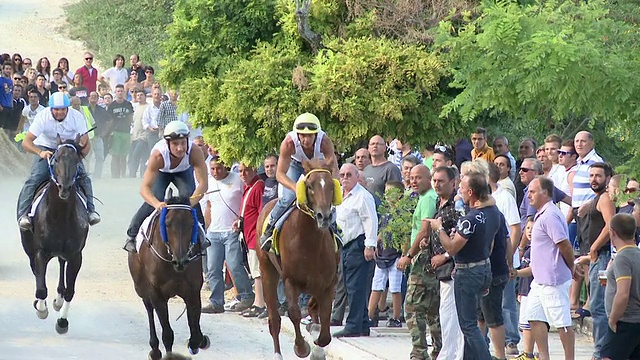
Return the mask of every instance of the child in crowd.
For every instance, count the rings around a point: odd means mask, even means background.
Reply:
[[[530,325],[527,318],[527,298],[533,278],[530,266],[530,248],[528,245],[520,262],[520,266],[516,272],[517,276],[521,278],[519,282],[518,292],[518,296],[520,303],[519,324],[522,331],[522,337],[524,352],[513,360],[518,360],[535,359],[538,357],[534,357],[534,340],[530,329]],[[530,216],[527,220],[525,231],[527,238],[531,239],[531,235],[534,223],[533,216]]]
[[[385,290],[388,280],[389,286],[389,290],[392,295],[393,316],[388,319],[387,323],[387,327],[403,327],[400,318],[401,314],[402,302],[401,286],[403,277],[403,272],[397,268],[398,261],[402,254],[400,250],[384,244],[383,239],[379,237],[378,242],[378,255],[375,261],[375,271],[372,283],[372,291],[370,296],[368,312],[374,326],[377,325],[376,311],[381,297]],[[395,205],[404,192],[404,185],[400,182],[388,182],[385,187],[385,198],[391,207]],[[388,224],[390,220],[390,216],[388,215],[381,220],[381,226]]]

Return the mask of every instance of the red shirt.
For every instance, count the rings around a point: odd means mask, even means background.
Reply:
[[[246,199],[246,204],[242,210],[244,214],[243,219],[243,231],[246,244],[249,249],[256,249],[256,230],[258,218],[260,213],[262,197],[264,190],[264,181],[262,180],[256,175],[252,180],[250,184],[244,186],[242,204],[245,204],[245,199],[248,193],[249,198]],[[250,193],[249,192],[253,185],[253,188]]]
[[[83,86],[86,87],[89,93],[95,91],[97,87],[98,71],[96,68],[91,68],[91,75],[89,69],[85,65],[76,70],[76,74],[81,74],[83,79]]]

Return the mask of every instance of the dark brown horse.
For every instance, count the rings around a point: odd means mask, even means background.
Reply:
[[[154,309],[162,328],[162,340],[167,353],[172,352],[174,334],[169,322],[168,300],[175,296],[180,296],[185,301],[190,332],[188,347],[191,354],[196,354],[201,349],[208,349],[210,342],[208,336],[202,334],[200,326],[201,306],[200,292],[203,284],[202,263],[200,256],[201,250],[197,237],[198,231],[195,211],[190,205],[189,198],[172,197],[173,190],[177,192],[177,188],[170,183],[167,193],[166,207],[152,224],[148,237],[144,241],[137,253],[129,253],[128,263],[136,292],[142,299],[147,311],[150,330],[150,338],[149,343],[152,349],[149,354],[149,359],[157,360],[162,358],[154,320]]]
[[[330,318],[335,286],[337,279],[337,265],[340,257],[336,251],[335,242],[329,229],[332,219],[335,186],[329,166],[322,161],[303,162],[303,167],[307,175],[302,196],[306,196],[306,206],[300,206],[292,211],[282,228],[278,238],[280,259],[272,258],[277,262],[276,266],[267,252],[258,250],[265,299],[268,311],[269,327],[274,345],[275,359],[282,359],[279,338],[281,319],[278,311],[277,288],[280,276],[278,267],[281,269],[288,306],[288,313],[295,330],[295,340],[294,351],[297,356],[303,358],[309,356],[311,348],[302,335],[300,329],[301,312],[298,303],[298,299],[301,292],[311,295],[308,309],[314,323],[308,327],[314,336],[319,330],[319,334],[314,343],[320,347],[315,349],[312,358],[324,358],[323,348],[331,342],[330,327]],[[262,225],[275,204],[276,199],[264,207],[258,221],[258,238],[262,232]]]
[[[34,305],[38,318],[45,319],[48,315],[48,308],[46,302],[48,291],[46,285],[46,272],[48,263],[53,257],[57,257],[60,265],[57,295],[52,304],[56,311],[62,310],[55,326],[57,333],[62,334],[67,333],[69,324],[67,318],[70,303],[74,296],[76,279],[82,265],[82,251],[86,243],[89,226],[87,211],[77,190],[76,182],[82,163],[82,151],[85,145],[80,142],[81,134],[74,140],[61,141],[60,136],[57,137],[58,145],[48,163],[49,179],[48,188],[36,210],[33,220],[33,230],[21,230],[22,245],[29,258],[32,271],[36,279],[36,298]],[[37,166],[47,166],[47,164],[40,164]],[[47,161],[41,158],[37,161]]]

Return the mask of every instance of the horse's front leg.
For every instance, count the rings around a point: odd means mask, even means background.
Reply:
[[[288,309],[290,319],[294,327],[295,332],[294,349],[294,353],[300,358],[304,358],[310,355],[310,346],[306,341],[300,331],[301,312],[299,306],[299,299],[300,291],[286,278],[284,285],[289,308]]]
[[[159,348],[159,340],[157,336],[154,318],[154,309],[152,304],[149,299],[145,298],[143,302],[147,312],[150,332],[150,336],[149,343],[152,349],[148,356],[150,360],[161,360],[162,354]]]
[[[183,298],[187,308],[187,315],[190,332],[190,338],[188,344],[190,354],[194,355],[198,353],[200,349],[208,349],[210,345],[210,340],[208,336],[202,334],[200,325],[201,311],[201,301],[199,288],[191,292],[187,298]]]
[[[41,250],[37,250],[34,259],[34,272],[36,280],[36,289],[34,307],[36,310],[38,318],[43,319],[47,318],[48,314],[48,310],[46,302],[47,295],[46,278],[46,271],[48,263],[51,259],[50,255],[46,254]]]
[[[169,319],[168,306],[168,299],[161,298],[157,295],[153,295],[151,299],[153,307],[155,310],[162,328],[162,339],[166,352],[168,353],[172,352],[172,348],[174,340],[174,333],[170,325]]]
[[[65,284],[65,273],[66,261],[59,257],[59,278],[57,290],[57,295],[53,302],[53,306],[55,311],[60,311],[63,305],[63,298],[66,289]]]
[[[65,334],[68,330],[68,320],[67,320],[70,303],[75,294],[75,283],[82,264],[82,253],[78,253],[67,261],[65,272],[67,286],[64,292],[63,302],[59,318],[56,323],[55,329],[60,334]],[[64,284],[64,279],[61,279],[61,283]]]

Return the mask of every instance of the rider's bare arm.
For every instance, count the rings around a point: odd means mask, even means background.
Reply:
[[[25,151],[38,155],[39,155],[42,150],[33,143],[35,141],[36,137],[34,134],[29,131],[27,131],[25,138],[23,141],[22,146]]]
[[[323,154],[325,158],[325,162],[330,165],[332,170],[332,174],[334,178],[338,178],[338,172],[339,172],[337,164],[337,159],[336,159],[334,146],[331,140],[326,136],[324,136],[321,145],[320,150]]]
[[[291,157],[295,152],[295,146],[292,140],[287,136],[281,144],[280,151],[280,156],[278,160],[277,168],[276,173],[276,180],[283,186],[291,191],[295,191],[295,182],[299,179],[290,179],[286,174],[290,166],[291,162]]]
[[[155,182],[160,169],[164,166],[164,161],[161,154],[158,150],[153,150],[150,156],[142,181],[140,192],[141,195],[145,201],[156,209],[162,206],[163,202],[157,199],[153,193],[152,188]]]
[[[204,155],[202,151],[196,151],[197,147],[193,147],[195,148],[190,152],[190,163],[193,167],[195,172],[195,177],[197,181],[198,185],[191,197],[191,205],[194,206],[200,201],[208,189],[207,165],[205,161]]]

